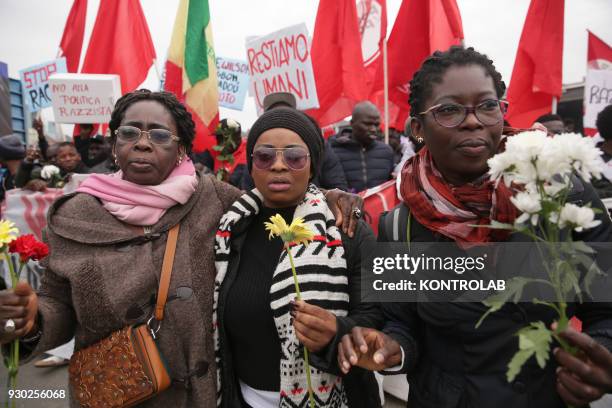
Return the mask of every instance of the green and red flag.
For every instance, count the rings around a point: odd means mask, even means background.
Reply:
[[[165,90],[174,93],[186,106],[191,113],[196,124],[196,138],[194,142],[194,151],[199,152],[207,149],[217,143],[213,135],[219,119],[218,108],[218,91],[216,65],[208,0],[180,0],[166,63],[165,72]]]

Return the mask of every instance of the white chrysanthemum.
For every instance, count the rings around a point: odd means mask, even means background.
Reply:
[[[570,187],[569,177],[563,177],[563,180],[558,181],[554,180],[544,185],[544,191],[547,196],[551,197],[555,197],[562,191]]]
[[[41,177],[45,180],[49,180],[55,176],[60,174],[60,170],[57,166],[53,165],[47,165],[42,168],[41,173]]]
[[[516,162],[527,161],[532,161],[540,155],[548,141],[548,139],[545,132],[539,131],[527,131],[508,138],[505,147],[505,153],[510,154]]]
[[[558,217],[559,227],[564,228],[562,227],[570,226],[578,232],[598,226],[602,222],[599,220],[595,220],[595,213],[590,207],[581,207],[567,202],[561,210]]]
[[[490,172],[493,179],[497,179],[503,175],[504,181],[508,186],[512,183],[521,184],[526,184],[536,182],[538,174],[534,164],[544,148],[547,142],[547,138],[545,133],[540,131],[529,131],[513,136],[508,139],[505,146],[505,151],[495,156],[489,160]]]
[[[505,173],[512,171],[515,161],[511,155],[505,153],[501,153],[495,155],[488,160],[489,173],[492,180],[497,180]]]
[[[572,164],[572,168],[586,181],[590,181],[592,177],[600,178],[605,166],[605,164],[601,156],[601,151],[596,147],[596,143],[594,139],[589,137],[584,137],[579,134],[571,133],[573,134],[562,134],[555,137],[555,142],[562,146],[561,150],[568,155]]]
[[[226,124],[228,128],[234,131],[238,130],[238,129],[240,126],[235,120],[231,119],[227,119],[226,122]]]
[[[527,192],[520,192],[510,198],[510,199],[513,204],[522,214],[516,220],[516,224],[522,224],[529,220],[530,220],[533,225],[537,225],[538,214],[542,209],[540,196],[538,194]]]

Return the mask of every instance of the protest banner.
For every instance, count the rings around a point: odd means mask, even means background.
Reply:
[[[111,114],[116,101],[121,95],[121,85],[118,75],[86,74],[54,74],[50,80],[55,121],[59,123],[107,123],[110,119]]]
[[[20,71],[20,80],[21,80],[25,103],[29,112],[36,112],[43,108],[51,106],[52,104],[51,92],[49,82],[51,75],[58,73],[66,73],[67,71],[65,58],[61,58],[33,66]]]
[[[38,240],[42,240],[42,230],[46,225],[46,218],[47,212],[50,206],[55,200],[61,196],[75,191],[78,187],[90,174],[73,174],[67,184],[62,189],[48,188],[43,192],[33,192],[29,190],[13,189],[6,191],[5,199],[2,203],[1,214],[1,218],[13,221],[21,234],[33,234]]]
[[[263,100],[266,95],[277,92],[288,92],[294,94],[297,100],[297,109],[304,110],[319,107],[310,53],[310,47],[308,33],[304,23],[291,26],[261,37],[247,39],[246,44],[247,57],[251,79],[251,94],[255,99],[258,115],[263,112]]]
[[[27,190],[16,189],[8,190],[5,197],[4,209],[2,213],[2,218],[13,222],[21,234],[33,234],[38,240],[42,240],[42,230],[46,225],[46,214],[52,202],[63,194],[62,189],[53,189],[49,188],[44,192],[34,192]]]
[[[244,101],[249,84],[249,70],[248,65],[245,61],[216,57],[219,98],[219,105],[223,107],[238,110],[242,110],[244,105]]]
[[[587,69],[587,73],[584,90],[584,116],[583,123],[585,128],[596,128],[596,121],[598,113],[602,111],[607,105],[612,104],[612,70]]]

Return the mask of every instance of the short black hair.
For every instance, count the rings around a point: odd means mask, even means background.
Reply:
[[[78,152],[78,151],[75,145],[71,142],[65,141],[66,142],[62,142],[57,145],[57,150],[58,150],[63,147],[70,147],[74,149]]]
[[[563,120],[561,116],[557,114],[548,113],[543,115],[542,115],[535,120],[535,122],[542,123],[544,123],[554,121],[559,121],[563,122]]]
[[[612,140],[612,105],[607,105],[598,115],[596,121],[596,126],[601,137],[607,140]]]
[[[180,142],[185,148],[187,153],[191,153],[193,141],[195,137],[195,125],[190,112],[188,112],[184,105],[178,100],[174,94],[162,91],[158,92],[153,92],[147,89],[140,89],[123,95],[116,103],[109,124],[111,135],[111,142],[115,143],[115,131],[119,126],[124,117],[125,111],[134,103],[146,100],[156,101],[166,107],[173,117],[175,121]]]
[[[453,66],[459,66],[478,65],[484,68],[486,74],[492,78],[497,96],[499,98],[503,97],[506,87],[501,75],[496,69],[492,61],[487,56],[476,51],[472,47],[466,48],[462,46],[452,46],[446,51],[436,51],[423,62],[420,68],[414,75],[410,83],[410,92],[409,101],[411,112],[411,116],[417,117],[419,112],[425,111],[424,104],[426,99],[430,96],[433,84],[441,82],[443,76],[448,69]]]

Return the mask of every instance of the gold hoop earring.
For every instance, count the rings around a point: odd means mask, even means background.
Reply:
[[[180,155],[177,159],[177,166],[182,164],[184,157],[185,156]]]

